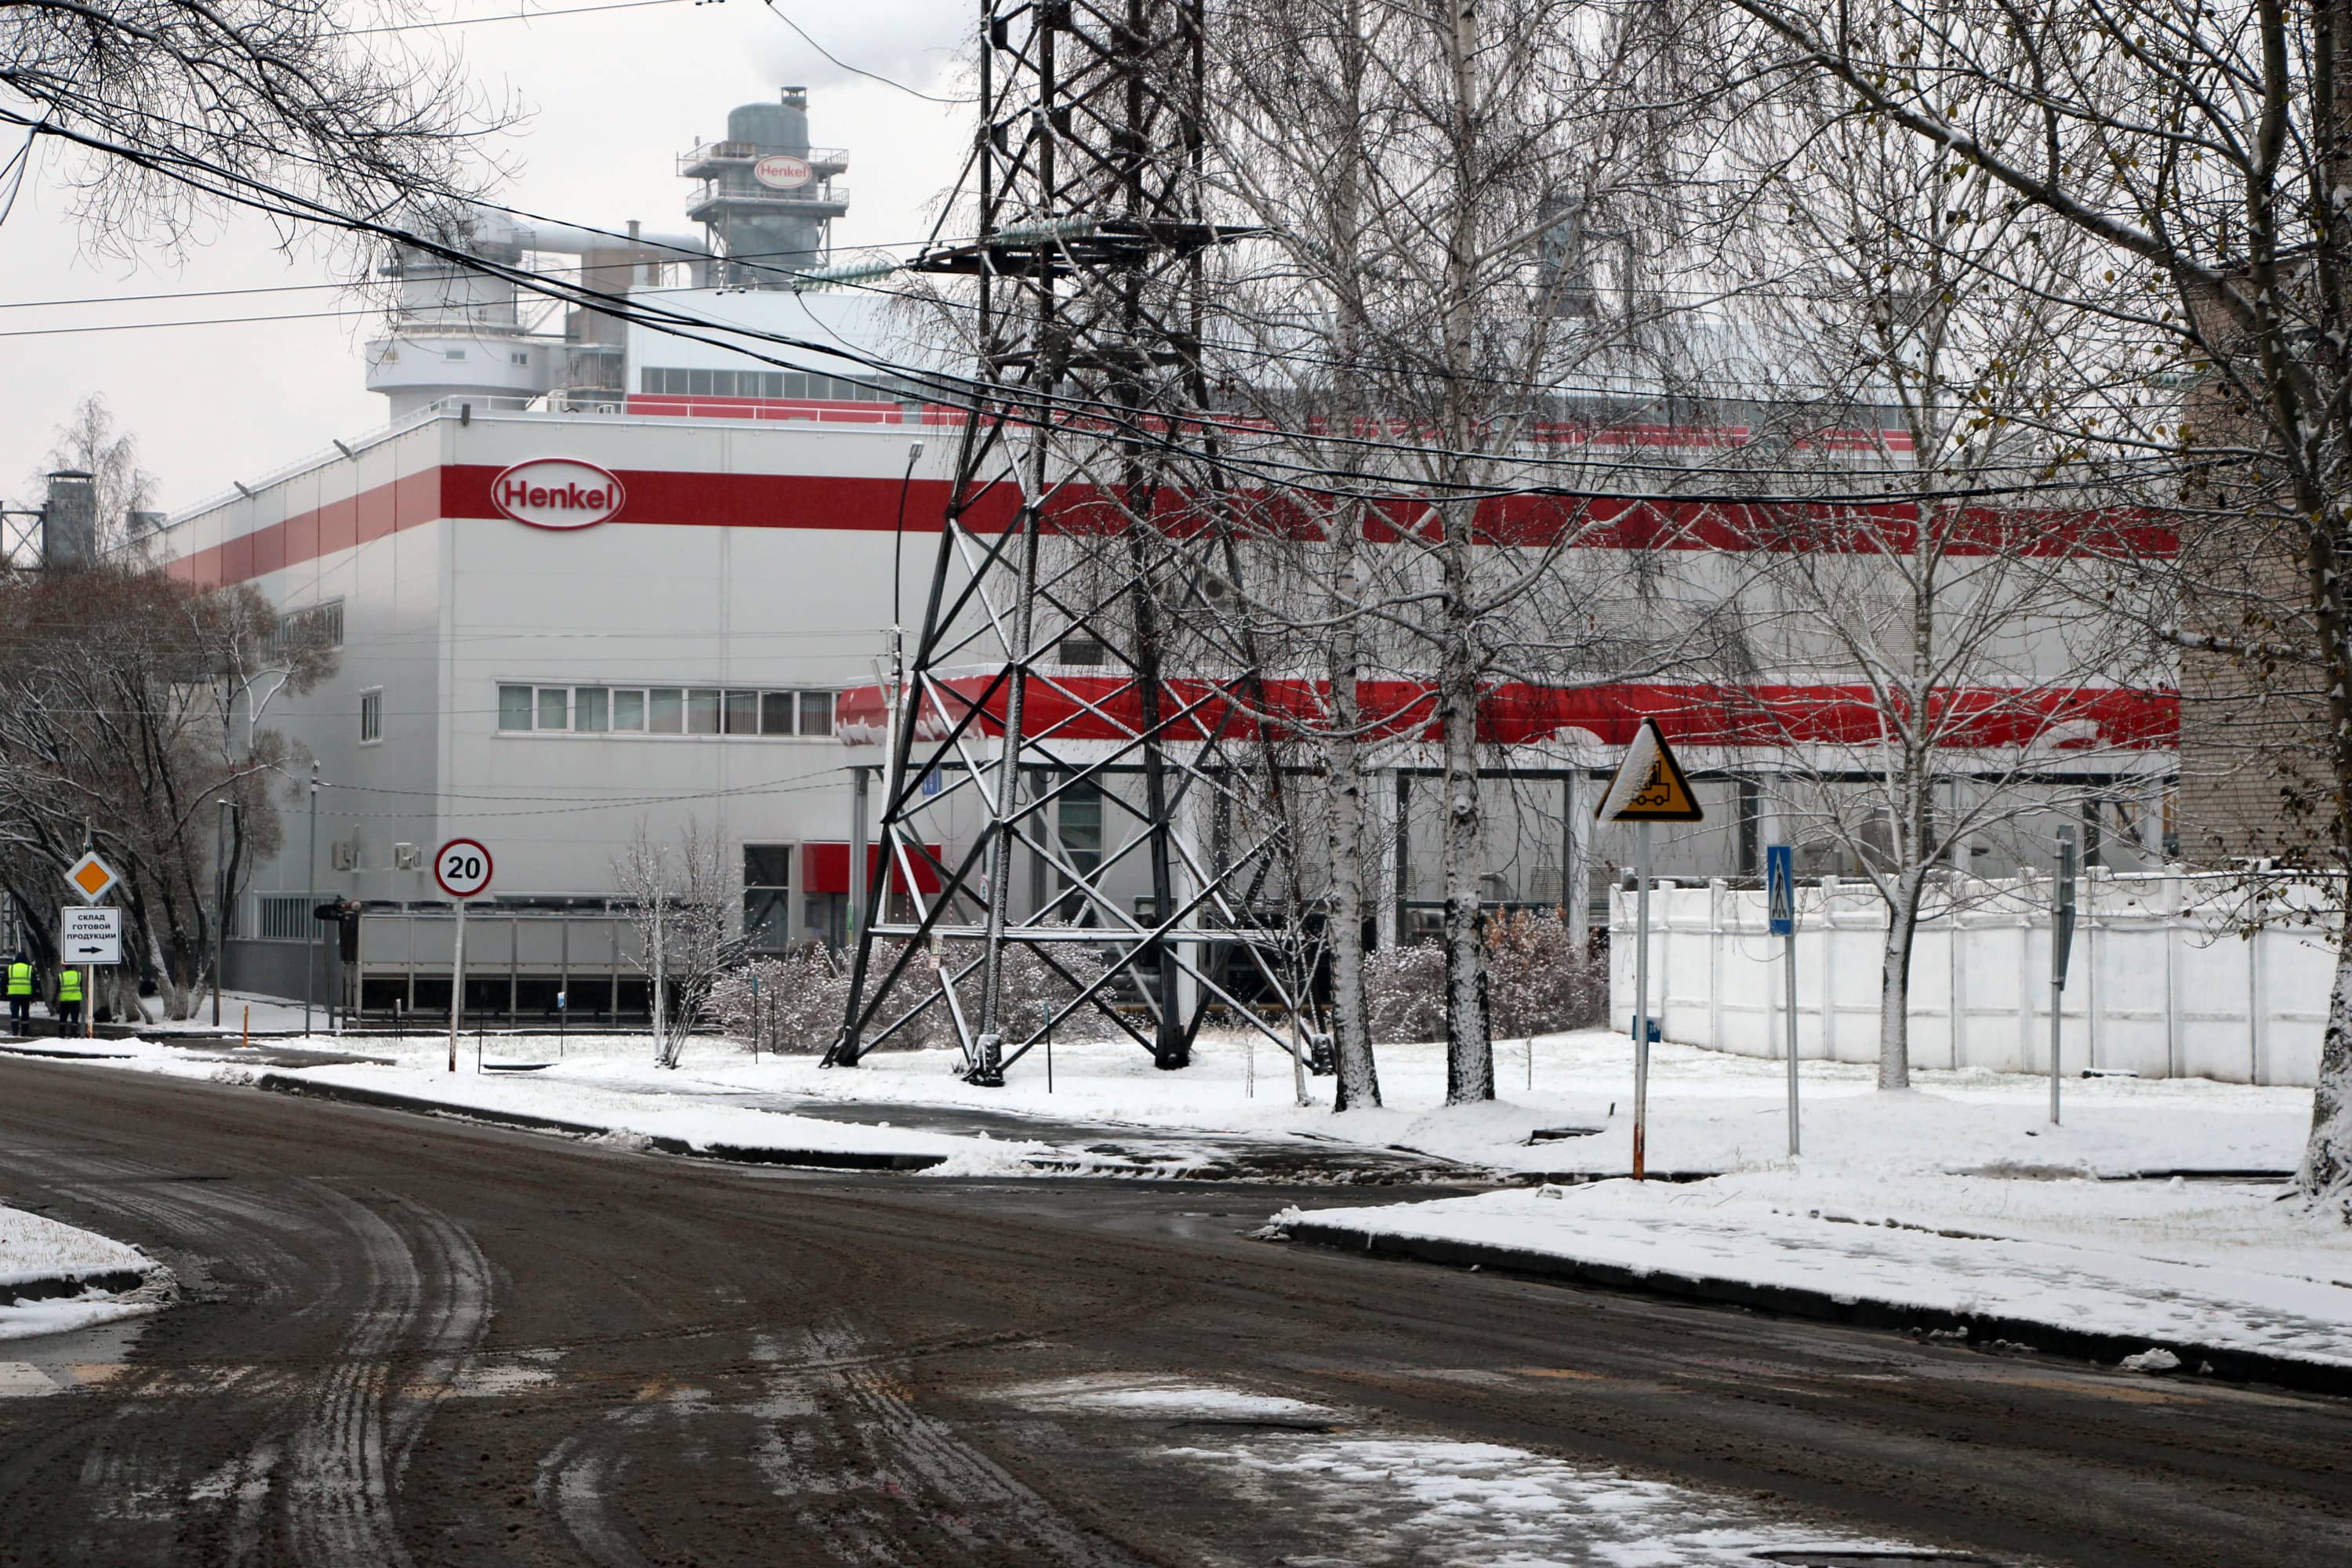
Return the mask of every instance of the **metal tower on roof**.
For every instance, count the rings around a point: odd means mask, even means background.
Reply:
[[[1296,973],[1259,897],[1278,858],[1281,814],[1264,807],[1278,779],[1254,739],[1262,686],[1253,649],[1213,612],[1238,575],[1201,362],[1203,252],[1234,234],[1202,218],[1202,0],[982,0],[981,127],[972,166],[975,241],[932,249],[913,263],[968,304],[977,374],[920,629],[903,673],[893,669],[881,824],[882,880],[911,905],[908,917],[863,922],[845,1026],[828,1060],[845,1066],[928,1012],[945,1011],[974,1082],[1001,1082],[1003,1072],[1069,1013],[1098,1008],[1166,1068],[1183,1066],[1208,1008],[1294,1052]],[[1076,996],[1050,1016],[1012,1016],[1005,1002],[1005,961],[1023,950],[1074,984]],[[1078,802],[1101,812],[1083,843],[1068,828]],[[1098,979],[1080,952],[1107,961]]]

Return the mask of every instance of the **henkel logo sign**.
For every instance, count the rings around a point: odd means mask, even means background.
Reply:
[[[812,165],[803,159],[790,154],[773,154],[760,159],[753,166],[754,178],[762,184],[776,189],[795,189],[809,183],[814,174]]]
[[[608,521],[621,510],[625,495],[614,475],[594,465],[573,459],[539,459],[508,468],[492,481],[491,499],[498,510],[506,517],[533,527],[561,530],[586,528]]]

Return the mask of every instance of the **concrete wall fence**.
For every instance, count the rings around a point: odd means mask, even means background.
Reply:
[[[2119,1069],[2146,1078],[2193,1077],[2266,1085],[2309,1086],[2315,1080],[2335,961],[2336,921],[2328,914],[2304,924],[2294,911],[2324,907],[2317,889],[2293,890],[2265,906],[2273,919],[2249,939],[2238,934],[2245,900],[2227,877],[2095,874],[2084,880],[2062,1011],[2061,1070]],[[1961,882],[1934,894],[1914,949],[1909,1012],[1914,1067],[2045,1073],[2048,1069],[2051,919],[2047,879],[2029,879]],[[1779,1058],[1784,1048],[1782,939],[1769,935],[1763,890],[1707,885],[1655,884],[1652,894],[1651,997],[1663,1038],[1744,1055]],[[1875,1061],[1885,908],[1868,882],[1827,879],[1799,887],[1797,1008],[1800,1058]],[[1635,892],[1620,888],[1612,896],[1612,1019],[1629,1028],[1634,1009]]]

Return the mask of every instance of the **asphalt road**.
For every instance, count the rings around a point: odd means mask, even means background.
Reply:
[[[2352,1565],[2352,1407],[2340,1401],[2133,1374],[1256,1242],[1243,1235],[1281,1203],[1363,1203],[1366,1190],[1133,1183],[814,1176],[711,1165],[60,1062],[0,1060],[0,1198],[138,1244],[173,1266],[180,1301],[136,1324],[0,1346],[72,1390],[0,1401],[0,1561],[10,1563],[1278,1564],[1751,1561],[1741,1542],[1895,1538],[2001,1563]]]

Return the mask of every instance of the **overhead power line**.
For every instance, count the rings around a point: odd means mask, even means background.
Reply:
[[[949,405],[978,405],[992,390],[972,377],[892,362],[869,352],[711,320],[471,254],[455,244],[382,220],[358,215],[174,149],[129,145],[0,104],[0,122],[15,123],[138,166],[234,205],[396,244],[503,279],[544,297],[583,306],[667,335],[733,352],[787,371],[807,369],[786,353],[816,353],[828,363],[848,361],[896,386],[909,384]],[[1101,401],[1030,388],[1006,416],[1018,425],[1039,426],[1075,417],[1103,427],[1104,438],[1196,461],[1201,452],[1129,410]],[[1392,488],[1397,478],[1235,447],[1220,451],[1213,460],[1228,474],[1253,477],[1276,487],[1340,500],[1364,494],[1367,484]],[[1522,472],[1584,471],[1593,466],[1588,455],[1557,458],[1517,450],[1464,452],[1376,437],[1326,435],[1317,438],[1319,447],[1420,458],[1448,455],[1507,464]],[[1523,495],[1581,500],[1586,492],[1564,484],[1433,482],[1423,476],[1411,481],[1430,505]],[[1667,493],[1651,499],[1748,504],[1902,503],[1883,487],[1847,494],[1761,492],[1738,495]],[[2038,479],[2024,484],[1979,485],[1938,490],[1938,500],[1949,500],[2072,489],[2071,483]],[[1225,441],[1261,441],[1265,433],[1241,420],[1206,426]],[[1619,470],[1645,468],[1685,479],[1698,477],[1686,467],[1612,463]],[[1766,475],[1733,470],[1750,482]]]

